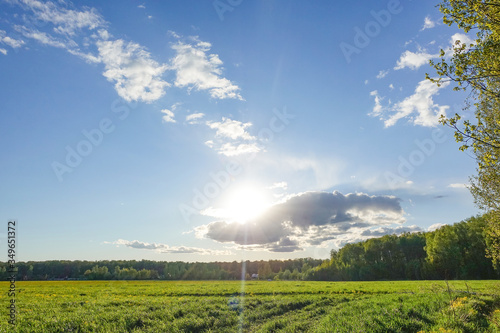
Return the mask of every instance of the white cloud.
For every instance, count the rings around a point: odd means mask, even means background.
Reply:
[[[472,39],[468,36],[464,34],[459,33],[455,33],[451,38],[450,44],[451,42],[452,49],[456,48],[458,41],[460,44],[466,44],[468,48],[468,46],[475,43],[473,39]]]
[[[58,5],[50,1],[44,2],[33,0],[21,0],[22,3],[32,10],[36,18],[42,21],[51,23],[55,26],[53,30],[57,33],[73,36],[77,30],[85,29],[92,30],[105,25],[105,22],[95,8],[86,9],[82,11],[71,10]]]
[[[394,85],[392,84],[389,85],[390,90],[393,90],[394,89]]]
[[[0,48],[0,53],[5,54],[3,55],[7,55],[7,50],[2,48]]]
[[[281,189],[286,190],[288,186],[287,182],[283,182],[285,181],[281,182],[277,182],[272,185],[267,188],[269,189]]]
[[[178,53],[171,61],[171,68],[176,71],[176,76],[175,85],[179,87],[187,87],[190,89],[194,88],[197,90],[208,90],[212,98],[220,99],[233,98],[243,100],[242,96],[239,93],[240,88],[229,80],[220,76],[222,73],[222,62],[217,54],[207,54],[211,47],[211,43],[199,41],[195,39],[193,44],[186,44],[179,41],[171,47]]]
[[[217,218],[228,219],[232,218],[232,212],[225,209],[219,208],[215,208],[211,206],[201,211],[200,212],[201,215],[206,216]]]
[[[407,118],[415,125],[427,127],[432,127],[436,126],[441,115],[445,115],[449,106],[434,104],[433,96],[438,94],[439,90],[449,85],[449,82],[443,82],[439,88],[435,83],[428,80],[419,81],[419,83],[415,90],[414,94],[397,103],[390,107],[383,108],[380,102],[381,99],[376,90],[370,94],[375,97],[375,105],[371,116],[377,116],[384,121],[385,127],[389,127],[395,125],[400,119]]]
[[[448,224],[437,223],[432,225],[427,228],[427,231],[434,231],[438,229],[443,226],[447,225]]]
[[[47,24],[40,24],[40,30],[17,25],[13,27],[27,38],[33,39],[45,45],[63,49],[81,58],[90,63],[103,63],[105,69],[103,74],[109,81],[113,82],[118,95],[128,101],[138,101],[151,102],[159,99],[165,94],[165,90],[170,84],[163,79],[162,75],[168,70],[174,71],[176,76],[175,85],[179,87],[187,87],[189,91],[193,89],[202,90],[207,90],[213,98],[221,99],[232,98],[243,100],[239,92],[240,88],[222,75],[222,63],[217,54],[209,54],[211,44],[199,40],[195,37],[190,37],[190,43],[179,42],[171,47],[177,53],[170,60],[171,66],[159,63],[153,59],[150,53],[142,46],[134,42],[117,39],[113,40],[107,29],[108,24],[95,8],[85,7],[78,10],[72,9],[74,5],[63,0],[55,1],[23,0],[12,1],[26,11],[23,17]],[[0,43],[16,48],[24,44],[24,41],[15,39],[6,35],[4,31],[0,29]],[[87,48],[97,46],[98,53],[92,54]],[[177,34],[171,32],[172,36],[180,38]],[[143,4],[138,8],[146,8]]]
[[[406,50],[401,56],[393,70],[398,70],[408,68],[415,70],[428,63],[431,59],[438,58],[440,54],[433,54],[427,53],[425,49],[420,49],[416,52]],[[470,44],[474,44],[474,40],[473,40],[468,36],[464,34],[459,33],[455,33],[450,40],[451,47],[446,53],[447,58],[451,56],[453,51],[457,46],[457,41],[460,41],[460,43],[465,43],[468,47]]]
[[[17,40],[7,36],[2,38],[2,42],[12,47],[13,48],[17,48],[21,47],[24,43],[25,42],[21,40]]]
[[[435,27],[436,23],[429,17],[431,16],[426,16],[424,20],[424,24],[420,31],[422,31],[426,29],[430,29]]]
[[[449,184],[448,186],[449,188],[460,189],[467,189],[467,185],[466,184],[458,183],[452,183],[454,184]]]
[[[151,243],[143,242],[136,240],[132,241],[122,240],[124,239],[119,239],[113,242],[103,242],[109,244],[113,244],[118,246],[123,245],[130,248],[139,249],[150,250],[155,251],[160,253],[181,254],[188,254],[211,255],[229,255],[232,253],[229,251],[223,251],[193,247],[179,246],[170,246],[165,244],[159,243]]]
[[[376,77],[377,79],[381,79],[385,77],[389,74],[389,70],[381,70]]]
[[[216,141],[210,140],[205,143],[206,145],[215,150],[220,154],[227,156],[236,156],[244,154],[258,153],[264,150],[255,142],[257,138],[253,136],[245,130],[253,125],[249,122],[245,123],[224,117],[223,116],[221,122],[206,121],[206,125],[212,129],[216,129]]]
[[[163,121],[166,122],[176,123],[176,119],[175,121],[174,116],[175,116],[173,112],[167,109],[164,109],[160,111],[165,114],[162,118]]]
[[[441,115],[445,115],[449,106],[442,106],[434,103],[433,98],[434,95],[438,94],[439,90],[449,85],[449,82],[443,82],[439,88],[435,83],[428,80],[424,80],[419,82],[414,94],[408,97],[394,106],[396,113],[389,118],[385,123],[386,127],[394,125],[397,121],[403,117],[407,117],[411,114],[416,114],[412,120],[415,125],[420,125],[426,127],[433,127],[437,125]]]
[[[216,54],[208,54],[211,45],[192,37],[193,44],[185,43],[177,43],[171,47],[177,52],[171,60],[172,67],[166,64],[158,63],[144,47],[136,43],[119,39],[112,40],[112,36],[106,29],[108,24],[95,8],[84,7],[78,10],[70,9],[74,4],[62,1],[17,0],[16,4],[26,11],[31,21],[36,20],[49,24],[41,24],[43,31],[18,25],[13,27],[25,37],[39,42],[45,45],[63,49],[83,59],[89,63],[101,63],[105,66],[103,74],[114,86],[118,94],[127,101],[141,101],[149,103],[162,97],[165,93],[165,89],[171,85],[161,77],[168,70],[176,71],[176,86],[183,87],[187,85],[188,89],[208,90],[213,98],[234,98],[243,99],[239,93],[240,88],[227,79],[221,76],[222,70],[222,62]],[[4,30],[0,30],[0,44],[5,44],[15,48],[20,47],[26,42],[7,36]],[[92,54],[87,48],[97,46],[98,53]],[[6,55],[7,51],[3,47],[1,52]],[[83,49],[76,41],[82,41]]]
[[[174,31],[170,30],[168,30],[167,33],[168,35],[177,39],[179,39],[182,37]]]
[[[224,143],[218,148],[217,149],[219,154],[221,154],[227,156],[235,156],[244,154],[257,153],[259,152],[263,149],[260,147],[255,143],[244,143],[238,144],[228,143]]]
[[[0,30],[0,43],[4,43],[13,48],[18,48],[22,46],[25,42],[22,40],[20,40],[14,39],[6,35],[6,32],[2,30]]]
[[[424,51],[420,51],[416,53],[406,50],[401,56],[393,70],[398,70],[403,69],[407,67],[413,70],[417,69],[423,65],[427,64],[432,59],[439,56],[439,54],[430,54]]]
[[[143,4],[139,5],[137,7],[142,9],[146,9],[146,6]]]
[[[127,101],[136,101],[141,100],[145,102],[151,102],[156,100],[163,96],[165,92],[164,89],[170,85],[170,84],[162,80],[161,75],[167,70],[167,66],[158,64],[143,47],[138,44],[131,42],[127,42],[119,39],[112,41],[98,41],[97,44],[100,56],[105,66],[105,72],[102,74],[110,81],[115,82],[115,88],[118,94]]]
[[[107,40],[111,38],[112,36],[108,31],[104,29],[99,29],[101,30],[98,30],[99,37],[103,40]]]
[[[378,95],[378,91],[376,90],[373,91],[369,93],[371,94],[369,95],[374,96],[375,102],[375,104],[371,113],[370,114],[370,115],[375,116],[379,116],[382,114],[383,110],[383,108],[381,104],[382,98]]]
[[[199,120],[205,116],[205,114],[203,113],[194,113],[186,116],[186,121],[190,124],[194,124],[198,123],[198,119]]]
[[[255,137],[251,136],[246,130],[248,127],[252,126],[252,123],[244,123],[224,117],[222,117],[222,122],[206,122],[207,126],[213,129],[216,129],[216,137],[225,137],[230,138],[234,140],[238,139],[249,140],[255,140]]]
[[[89,63],[101,63],[101,58],[90,53],[81,52],[77,44],[74,40],[67,38],[61,39],[35,29],[30,29],[26,27],[18,25],[14,27],[17,31],[21,33],[27,38],[33,39],[42,44],[53,47],[64,49],[71,54],[79,57],[83,59]]]
[[[181,102],[177,102],[175,103],[171,106],[171,108],[174,112],[178,107],[182,105],[182,104]]]
[[[99,63],[101,62],[101,58],[94,55],[90,53],[86,53],[76,50],[70,49],[66,50],[71,54],[72,54],[79,57],[83,59],[88,63]]]
[[[34,29],[29,29],[25,27],[21,26],[15,26],[15,29],[21,32],[25,37],[33,39],[45,45],[51,46],[53,47],[67,49],[71,46],[76,46],[76,43],[73,41],[63,41],[55,38],[51,36],[44,32],[39,31]]]

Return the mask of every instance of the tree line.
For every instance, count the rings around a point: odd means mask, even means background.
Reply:
[[[314,280],[353,281],[368,280],[410,280],[433,279],[489,279],[498,278],[498,273],[494,268],[491,258],[487,258],[487,250],[491,242],[487,232],[488,220],[483,216],[479,216],[451,225],[445,225],[434,231],[422,233],[406,233],[398,236],[394,235],[387,235],[380,238],[374,238],[359,243],[349,244],[337,251],[332,250],[330,259],[311,271],[307,279]]]
[[[141,260],[83,261],[32,261],[16,263],[18,280],[84,279],[89,280],[237,280],[242,278],[250,280],[258,273],[258,279],[289,280],[357,281],[366,280],[410,280],[433,279],[489,279],[498,278],[498,273],[491,257],[488,257],[489,249],[496,245],[488,231],[488,223],[487,216],[477,216],[452,225],[445,225],[432,232],[405,233],[400,235],[388,235],[355,243],[347,244],[338,250],[332,250],[330,258],[326,260],[308,258],[284,260],[196,263]],[[6,263],[0,263],[0,276],[7,278],[9,274]]]
[[[285,279],[301,279],[300,273],[320,265],[324,261],[320,259],[304,258],[300,259],[257,261],[244,261],[244,271],[242,262],[212,262],[208,263],[198,262],[191,263],[178,261],[174,262],[143,260],[138,261],[134,260],[69,261],[65,260],[37,261],[17,262],[16,267],[18,280],[135,280],[238,280],[242,278],[242,271],[246,272],[243,278],[251,280],[253,274],[258,274],[261,279],[274,278],[280,271]],[[0,278],[7,279],[10,275],[7,263],[3,262],[0,266]]]

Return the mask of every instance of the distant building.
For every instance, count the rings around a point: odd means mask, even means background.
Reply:
[[[251,275],[252,280],[258,279],[259,277],[259,275],[254,273],[254,274]]]

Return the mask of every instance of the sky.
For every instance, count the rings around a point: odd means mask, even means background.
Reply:
[[[381,235],[433,230],[441,225],[455,223],[479,213],[466,186],[476,167],[472,154],[459,151],[451,129],[438,124],[439,117],[463,111],[465,96],[446,82],[439,87],[424,77],[437,75],[428,60],[437,59],[442,48],[449,58],[455,41],[468,42],[472,37],[444,23],[434,1],[250,1],[246,0],[172,1],[84,1],[0,0],[0,222],[0,239],[5,245],[8,220],[17,220],[17,260],[67,260],[140,259],[171,261],[227,261],[302,258],[328,258],[331,249]]]

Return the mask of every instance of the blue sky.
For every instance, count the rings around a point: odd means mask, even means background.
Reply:
[[[387,1],[314,2],[233,0],[165,2],[124,1],[69,1],[7,0],[0,2],[0,127],[1,131],[0,220],[18,219],[18,260],[81,259],[138,259],[200,261],[312,257],[324,258],[343,244],[386,234],[430,230],[441,224],[453,223],[479,213],[465,185],[475,169],[474,158],[459,151],[451,130],[436,123],[441,114],[451,115],[462,110],[465,95],[425,81],[425,73],[435,74],[428,61],[436,58],[441,48],[449,50],[455,40],[468,41],[468,36],[443,24],[435,2]]]

